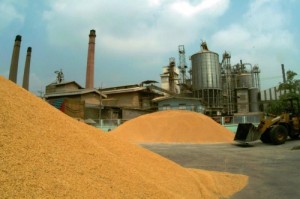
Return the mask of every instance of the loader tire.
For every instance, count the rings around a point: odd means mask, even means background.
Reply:
[[[270,131],[268,128],[261,136],[260,140],[264,143],[271,143],[270,132]]]
[[[288,131],[287,131],[286,127],[285,127],[281,125],[275,125],[271,128],[270,133],[270,135],[271,143],[275,145],[277,145],[284,144],[286,140],[288,135]]]
[[[289,134],[289,137],[292,139],[298,139],[299,137],[299,132],[296,130],[292,129]]]

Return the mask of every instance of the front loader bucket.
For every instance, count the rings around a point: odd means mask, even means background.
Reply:
[[[235,141],[243,143],[246,143],[258,140],[261,136],[261,134],[257,129],[252,123],[243,123],[239,124],[235,135],[234,140]]]

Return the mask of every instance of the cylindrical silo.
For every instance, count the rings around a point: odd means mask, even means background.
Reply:
[[[249,104],[250,112],[259,112],[259,89],[257,88],[250,88],[249,91]]]
[[[202,49],[200,52],[196,53],[191,56],[192,72],[192,84],[194,96],[203,99],[210,114],[215,114],[222,109],[221,102],[221,92],[222,88],[221,81],[221,69],[219,61],[219,55],[216,53],[208,50],[205,42],[201,43]]]
[[[237,83],[236,87],[239,88],[249,88],[253,87],[253,82],[252,84],[253,80],[252,75],[251,73],[240,73],[242,74],[238,74],[237,77]]]

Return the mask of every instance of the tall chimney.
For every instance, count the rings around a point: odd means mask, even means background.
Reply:
[[[29,81],[30,67],[31,53],[32,49],[33,48],[29,47],[27,49],[27,54],[26,58],[24,71],[23,82],[23,88],[27,90],[29,90]]]
[[[86,88],[89,89],[93,89],[94,87],[94,61],[95,45],[96,31],[94,30],[90,30],[89,38],[88,53],[87,61],[86,78]]]
[[[283,83],[286,83],[286,76],[285,71],[284,64],[281,64],[282,70],[283,79]]]
[[[18,64],[19,59],[19,55],[21,43],[21,37],[22,36],[18,35],[16,37],[14,46],[11,60],[11,64],[10,68],[9,79],[10,80],[16,83],[17,81]]]

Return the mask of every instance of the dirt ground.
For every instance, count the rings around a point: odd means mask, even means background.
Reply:
[[[300,180],[300,140],[288,140],[285,144],[276,146],[264,144],[258,141],[248,146],[244,146],[233,143],[211,144],[144,144],[141,146],[167,158],[187,168],[195,168],[240,174],[249,175],[249,184],[241,191],[230,198],[235,199],[264,199],[268,198],[277,199],[296,199],[300,198],[300,188],[299,184]]]

